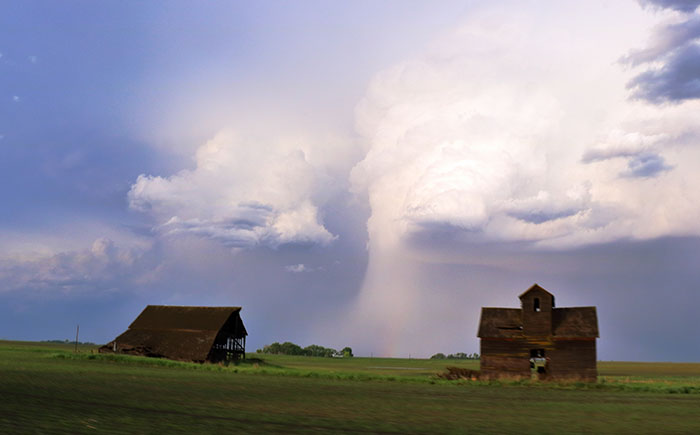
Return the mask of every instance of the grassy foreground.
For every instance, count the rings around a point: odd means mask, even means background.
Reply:
[[[448,364],[477,369],[479,362],[363,358],[341,359],[276,356],[267,355],[237,366],[199,365],[144,358],[90,354],[92,347],[83,347],[76,356],[69,345],[0,341],[0,433],[211,433],[215,431],[250,433],[362,432],[375,433],[523,433],[700,433],[700,364],[638,363],[599,363],[600,381],[596,384],[571,384],[447,382],[435,378]]]

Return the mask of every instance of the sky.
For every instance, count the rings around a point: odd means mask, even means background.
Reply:
[[[700,0],[540,1],[445,1],[438,5],[419,1],[101,2],[28,1],[3,3],[0,31],[0,339],[33,340],[70,338],[80,324],[81,340],[104,343],[119,335],[147,304],[242,306],[250,351],[277,340],[339,348],[351,346],[357,356],[427,357],[435,353],[478,352],[477,327],[482,306],[519,307],[517,296],[536,282],[557,296],[557,306],[597,306],[599,327],[598,359],[700,362]]]

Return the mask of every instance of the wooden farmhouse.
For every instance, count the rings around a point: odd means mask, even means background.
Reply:
[[[534,375],[541,379],[572,379],[588,381],[595,381],[597,377],[596,337],[599,337],[596,308],[592,307],[555,308],[555,298],[551,293],[536,284],[519,296],[522,308],[482,308],[478,337],[481,343],[481,375],[487,378],[508,377],[530,377]]]
[[[133,322],[128,329],[114,340],[99,349],[100,353],[120,353],[165,358],[182,361],[205,362],[217,362],[234,360],[245,357],[245,344],[247,333],[240,316],[241,307],[204,307],[148,305]]]

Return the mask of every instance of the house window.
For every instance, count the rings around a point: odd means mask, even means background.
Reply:
[[[540,312],[540,302],[539,298],[534,298],[534,311],[536,312]]]

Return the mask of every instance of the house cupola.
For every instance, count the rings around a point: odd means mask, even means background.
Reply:
[[[554,296],[546,290],[534,283],[529,289],[519,296],[521,303],[523,334],[531,336],[548,336],[552,335],[552,310],[554,307]]]

